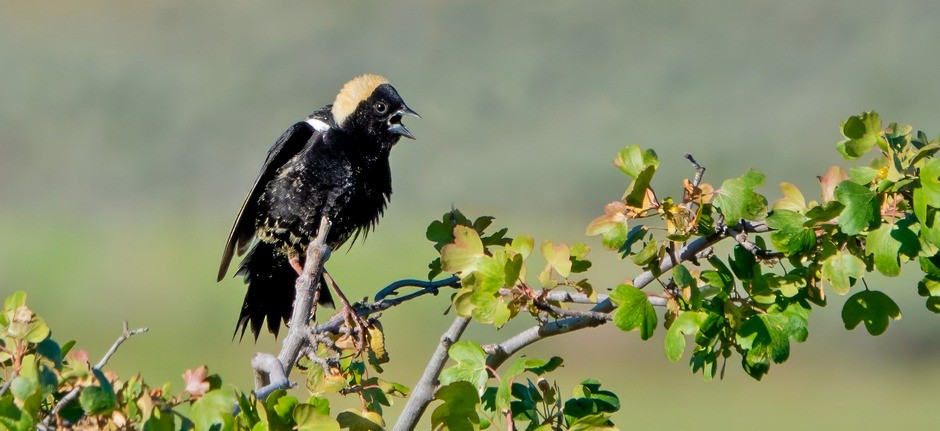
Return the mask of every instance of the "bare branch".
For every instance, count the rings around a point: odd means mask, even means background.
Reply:
[[[114,342],[110,348],[101,359],[93,368],[100,371],[107,363],[121,345],[129,338],[136,335],[147,332],[149,328],[145,327],[129,330],[127,320],[122,323],[122,335]],[[48,427],[53,419],[58,415],[59,411],[78,396],[82,387],[77,385],[73,389],[62,398],[54,407],[49,416],[43,421],[43,425]]]
[[[128,322],[124,320],[122,327],[122,335],[114,342],[110,348],[101,359],[94,367],[99,370],[105,366],[109,360],[115,353],[120,345],[125,341],[132,336],[147,332],[150,328],[144,327],[133,330],[128,330]]]
[[[470,318],[457,317],[447,331],[441,338],[440,342],[430,360],[420,379],[410,395],[406,404],[393,429],[397,431],[409,431],[415,429],[420,418],[433,398],[436,389],[439,383],[438,378],[448,358],[448,350],[452,344],[458,340],[469,323]]]

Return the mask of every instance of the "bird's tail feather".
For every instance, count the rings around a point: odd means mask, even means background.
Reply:
[[[273,245],[259,241],[247,254],[241,264],[237,274],[243,276],[248,288],[233,337],[243,338],[246,328],[250,329],[256,341],[266,318],[268,330],[277,337],[281,322],[288,323],[292,312],[297,274],[283,255],[277,252]],[[316,288],[320,289],[319,304],[333,307],[333,302],[325,283],[322,279]]]

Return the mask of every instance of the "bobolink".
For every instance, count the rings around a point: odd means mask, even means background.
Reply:
[[[239,211],[224,249],[218,276],[220,282],[225,276],[233,256],[248,252],[236,273],[243,276],[248,287],[236,328],[243,336],[246,328],[250,328],[256,339],[265,319],[270,332],[277,336],[282,319],[285,323],[290,318],[295,292],[294,287],[306,247],[316,235],[321,217],[325,214],[332,223],[326,243],[332,249],[336,249],[350,239],[366,233],[374,227],[384,210],[392,192],[389,159],[390,150],[401,137],[414,138],[401,122],[404,116],[416,116],[385,78],[367,73],[344,84],[332,105],[327,105],[289,128],[272,147],[257,179]],[[322,279],[319,287],[321,304],[331,304],[332,300]]]

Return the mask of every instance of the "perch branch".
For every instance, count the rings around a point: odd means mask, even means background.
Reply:
[[[433,397],[439,382],[438,378],[448,358],[448,348],[458,340],[469,323],[470,318],[457,317],[445,334],[441,337],[440,341],[420,379],[410,395],[406,404],[393,429],[397,431],[408,431],[416,429],[417,424]]]
[[[297,279],[295,286],[295,297],[287,335],[277,358],[280,368],[274,364],[269,354],[259,353],[252,359],[252,366],[255,371],[255,395],[262,399],[275,390],[289,388],[291,384],[288,377],[302,350],[307,339],[309,324],[312,315],[315,311],[316,301],[318,297],[318,287],[324,259],[328,251],[326,240],[331,226],[328,217],[324,215],[321,219],[315,239],[307,246],[303,272]]]

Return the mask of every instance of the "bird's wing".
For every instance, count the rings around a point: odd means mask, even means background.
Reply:
[[[229,237],[224,249],[218,275],[218,282],[223,279],[235,254],[242,255],[255,234],[255,222],[258,198],[263,192],[266,186],[274,177],[279,169],[306,146],[308,142],[324,133],[314,129],[315,125],[308,120],[296,123],[283,133],[270,150],[258,177],[244,201],[232,227]]]

